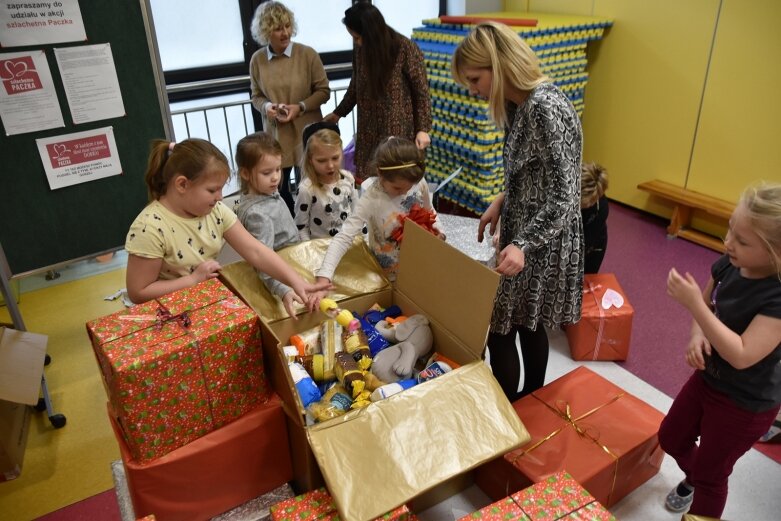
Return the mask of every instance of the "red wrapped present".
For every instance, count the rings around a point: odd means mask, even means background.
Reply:
[[[258,406],[238,419],[212,432],[149,463],[141,463],[134,460],[109,407],[109,415],[118,443],[133,507],[137,515],[155,514],[157,521],[205,521],[259,496],[274,490],[292,479],[292,468],[285,416],[281,400],[274,394],[267,402]]]
[[[339,521],[340,519],[333,499],[326,489],[322,487],[309,492],[280,502],[270,508],[271,521]],[[406,506],[403,505],[378,518],[374,521],[413,521],[414,519]]]
[[[626,360],[629,351],[633,316],[634,311],[614,274],[586,274],[584,280],[581,320],[573,325],[568,325],[565,329],[570,347],[571,355],[574,360]]]
[[[501,498],[565,469],[604,506],[610,507],[659,471],[664,454],[658,444],[657,433],[664,414],[585,367],[580,367],[516,402],[513,406],[531,435],[531,441],[524,446],[478,468],[475,482],[494,500]]]
[[[615,517],[565,471],[561,471],[534,485],[512,495],[512,499],[528,517],[529,521],[553,521],[563,519],[587,519],[591,521],[615,521]]]
[[[507,497],[462,518],[460,521],[472,519],[480,519],[488,521],[530,521],[529,517],[525,514],[514,500],[510,497]]]
[[[483,519],[493,521],[509,520],[530,521],[552,521],[566,519],[572,520],[605,521],[616,521],[614,516],[608,511],[564,470],[550,476],[546,479],[461,519]]]
[[[174,450],[239,417],[268,398],[270,391],[263,372],[258,316],[215,278],[191,287],[87,323],[87,327],[103,377],[108,396],[135,460],[148,461]]]

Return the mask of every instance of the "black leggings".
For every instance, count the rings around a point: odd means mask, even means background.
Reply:
[[[549,353],[549,344],[547,334],[543,325],[539,324],[534,331],[521,326],[516,326],[508,333],[503,335],[491,332],[488,338],[487,346],[490,353],[490,363],[493,373],[503,390],[509,401],[513,402],[522,397],[542,387],[544,383]],[[517,354],[516,343],[516,333],[519,337],[524,370],[524,384],[522,390],[518,393],[521,371],[520,361]]]

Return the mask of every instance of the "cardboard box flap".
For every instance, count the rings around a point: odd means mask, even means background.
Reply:
[[[38,334],[0,327],[0,399],[30,405],[37,405],[47,345],[47,336]]]
[[[334,287],[329,297],[337,301],[390,288],[391,284],[363,239],[359,236],[341,260],[334,274]],[[240,261],[224,267],[221,271],[220,277],[226,285],[239,295],[267,322],[272,323],[289,317],[280,299],[268,291],[252,266],[245,261]],[[322,238],[304,242],[281,249],[277,253],[306,280],[314,280],[314,273],[320,266],[330,243],[330,239]],[[307,312],[305,306],[297,306],[299,314]]]
[[[417,304],[429,318],[443,324],[449,324],[451,331],[472,350],[476,358],[480,358],[485,346],[495,294],[499,283],[500,275],[469,257],[412,222],[406,221],[401,249],[399,270],[396,282],[396,289]]]
[[[485,363],[477,360],[459,369],[370,405],[354,414],[310,427],[308,433],[310,444],[342,519],[349,521],[364,521],[374,519],[443,482],[528,442],[529,434]]]

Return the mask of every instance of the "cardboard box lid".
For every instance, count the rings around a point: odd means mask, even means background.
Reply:
[[[47,336],[38,334],[0,327],[0,398],[7,401],[32,405],[37,405],[47,345]]]
[[[494,301],[500,277],[498,273],[477,262],[442,240],[432,240],[432,235],[417,224],[407,220],[405,225],[400,256],[399,270],[396,282],[396,290],[404,294],[424,310],[429,319],[448,325],[448,329],[464,342],[476,357],[480,358],[485,346]],[[421,288],[435,288],[434,291],[421,291]]]
[[[352,414],[310,427],[307,431],[311,447],[342,518],[348,521],[362,521],[374,519],[452,477],[462,473],[528,442],[529,434],[484,362],[475,361],[447,374],[370,405]],[[439,444],[432,446],[430,440],[438,440]]]

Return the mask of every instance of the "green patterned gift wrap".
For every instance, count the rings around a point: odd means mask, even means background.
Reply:
[[[267,400],[270,392],[263,370],[258,316],[215,278],[143,304],[88,322],[87,327],[100,368],[111,407],[124,433],[134,459],[140,462],[153,460],[206,434],[235,419]]]

